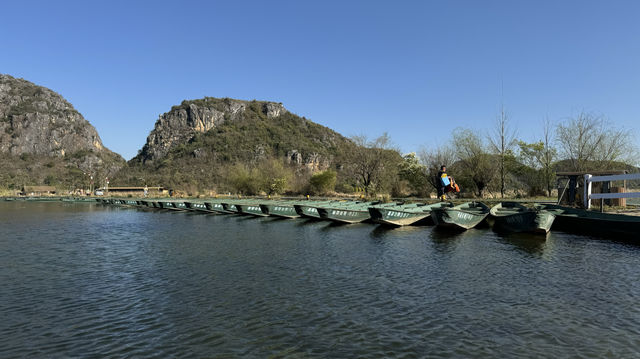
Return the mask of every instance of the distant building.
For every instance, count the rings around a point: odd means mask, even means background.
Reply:
[[[21,195],[28,196],[34,196],[51,195],[56,194],[56,188],[52,186],[24,186],[22,189]]]

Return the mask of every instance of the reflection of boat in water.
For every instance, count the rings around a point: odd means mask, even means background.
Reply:
[[[491,208],[490,214],[494,221],[493,227],[496,231],[509,232],[526,232],[542,234],[548,233],[555,219],[555,215],[548,211],[537,208],[530,208],[515,202],[501,202]]]
[[[497,232],[498,239],[503,242],[522,252],[529,254],[529,255],[542,256],[552,248],[553,244],[553,239],[548,239],[552,237],[552,234],[548,233],[544,234],[525,232],[513,232],[507,233],[501,232]]]

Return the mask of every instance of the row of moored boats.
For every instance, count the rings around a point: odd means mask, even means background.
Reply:
[[[581,232],[585,229],[593,235],[605,228],[615,226],[606,230],[605,234],[617,233],[622,234],[636,233],[640,225],[640,218],[631,216],[600,213],[548,204],[536,204],[529,207],[517,202],[500,202],[490,208],[482,202],[468,202],[456,205],[449,202],[442,202],[430,204],[418,203],[407,204],[398,202],[388,203],[358,201],[328,200],[317,201],[307,200],[233,199],[216,199],[196,201],[189,201],[154,199],[122,199],[100,198],[99,203],[182,211],[194,211],[224,214],[238,214],[254,216],[270,216],[286,218],[311,218],[346,223],[372,222],[392,226],[420,225],[421,224],[465,230],[484,224],[492,225],[495,230],[506,232],[525,232],[547,234],[556,222],[561,230]]]

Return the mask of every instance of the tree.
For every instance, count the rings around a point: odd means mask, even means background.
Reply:
[[[555,171],[553,169],[553,165],[557,157],[557,149],[553,145],[553,132],[552,134],[553,127],[548,118],[546,118],[543,125],[543,137],[541,142],[543,146],[542,155],[539,161],[542,168],[544,183],[547,190],[547,196],[551,197],[551,193],[554,186]]]
[[[309,181],[310,186],[312,194],[326,194],[334,190],[336,182],[337,174],[334,170],[329,169],[312,175]]]
[[[454,130],[453,141],[457,152],[458,160],[456,164],[460,171],[460,175],[471,181],[475,188],[477,196],[482,197],[486,188],[493,180],[495,176],[497,168],[493,156],[488,153],[485,145],[480,137],[474,132],[468,129],[458,129]]]
[[[255,168],[248,168],[245,164],[237,163],[229,169],[229,184],[237,193],[249,195],[253,195],[258,193],[260,189],[259,176]]]
[[[426,176],[427,182],[436,192],[440,186],[440,179],[437,175],[442,165],[446,166],[454,163],[456,158],[456,151],[449,145],[442,145],[444,146],[439,146],[435,149],[429,150],[422,148],[419,152],[419,157],[427,171]]]
[[[400,164],[398,174],[400,178],[407,181],[413,192],[421,196],[422,196],[428,193],[426,188],[429,184],[427,167],[421,163],[419,157],[413,152],[403,156],[403,160]]]
[[[286,191],[289,180],[292,175],[290,169],[285,167],[282,160],[271,158],[270,159],[262,160],[258,166],[259,186],[260,190],[261,190],[269,195],[280,194]]]
[[[514,131],[509,127],[508,118],[503,106],[501,109],[501,113],[495,125],[493,132],[489,137],[490,146],[493,153],[499,156],[500,193],[502,198],[504,198],[506,177],[508,172],[507,165],[508,157],[513,157],[513,153],[512,150],[516,143],[516,136]]]
[[[522,141],[518,142],[519,149],[518,158],[521,163],[515,170],[519,177],[528,187],[529,195],[536,195],[548,188],[545,183],[545,175],[543,171],[542,165],[544,157],[545,146],[543,141],[529,143]]]
[[[624,162],[631,161],[630,154],[636,153],[631,133],[623,129],[617,129],[607,120],[603,116],[582,112],[576,117],[570,118],[557,126],[557,139],[561,156],[569,161],[570,169],[574,171],[581,171],[603,169],[610,169],[614,162],[620,161]]]
[[[366,136],[355,136],[351,139],[356,145],[349,157],[349,165],[352,176],[358,185],[363,187],[366,195],[381,190],[391,182],[391,178],[398,172],[395,169],[400,160],[400,156],[398,152],[391,148],[391,140],[387,133],[373,140],[368,140]]]

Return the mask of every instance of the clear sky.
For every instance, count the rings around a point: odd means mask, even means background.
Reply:
[[[544,116],[556,122],[584,110],[603,114],[617,125],[635,131],[640,128],[640,1],[455,1],[173,1],[4,1],[0,7],[0,71],[58,91],[96,127],[105,145],[130,160],[142,146],[159,115],[184,100],[207,96],[280,101],[291,111],[349,136],[362,134],[375,137],[387,131],[404,153],[446,142],[455,126],[470,127],[486,134],[494,124],[502,101],[520,138],[533,142],[541,133]]]

